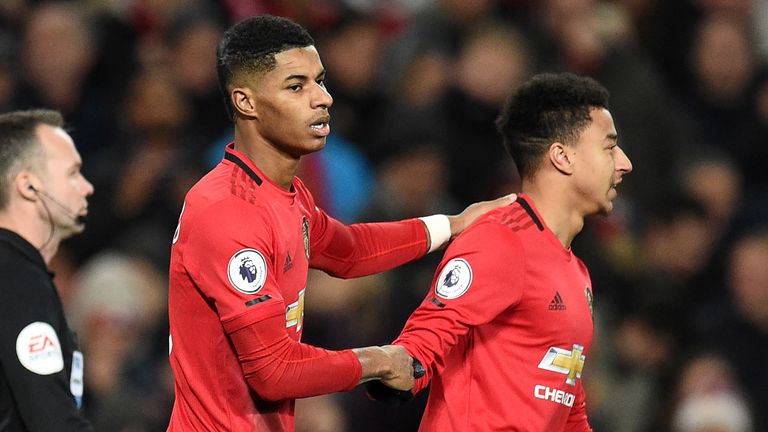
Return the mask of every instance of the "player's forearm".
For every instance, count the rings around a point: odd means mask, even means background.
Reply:
[[[361,366],[352,350],[332,351],[300,343],[292,339],[285,333],[283,316],[277,316],[238,330],[230,335],[236,350],[248,384],[262,399],[270,401],[314,396],[336,392],[350,390],[356,386],[361,377]]]
[[[337,223],[329,229],[331,238],[328,242],[317,254],[312,256],[311,267],[321,269],[335,277],[348,278],[364,276],[388,270],[423,256],[427,250],[427,234],[423,223],[417,219],[396,222],[355,224],[347,226]]]

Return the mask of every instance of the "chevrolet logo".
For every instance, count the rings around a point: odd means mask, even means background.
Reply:
[[[295,302],[291,304],[287,307],[286,314],[286,327],[289,328],[295,326],[297,333],[301,328],[303,323],[304,309],[304,300],[305,290],[301,290],[299,294],[299,299]]]
[[[577,344],[573,344],[573,350],[568,350],[555,347],[551,347],[542,360],[538,367],[542,369],[567,375],[566,383],[572,385],[576,385],[576,380],[581,378],[582,371],[585,363],[586,358],[583,353],[584,347]]]

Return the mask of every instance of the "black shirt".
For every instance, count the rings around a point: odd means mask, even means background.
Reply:
[[[65,319],[60,298],[41,254],[27,241],[12,231],[0,228],[0,431],[93,431],[90,423],[82,417],[79,407],[82,398],[83,374],[83,360],[74,336]]]

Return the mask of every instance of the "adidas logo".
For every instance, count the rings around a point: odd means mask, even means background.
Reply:
[[[284,264],[283,271],[284,273],[288,271],[293,266],[292,259],[290,253],[287,253],[286,259]]]
[[[549,310],[554,311],[566,310],[566,306],[561,297],[559,293],[559,292],[556,291],[556,293],[549,305],[548,308]]]

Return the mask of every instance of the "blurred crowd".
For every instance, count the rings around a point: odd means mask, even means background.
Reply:
[[[613,215],[590,220],[572,248],[591,269],[595,296],[596,343],[584,373],[591,423],[597,432],[768,432],[768,373],[761,367],[768,357],[768,167],[768,18],[768,0],[85,0],[60,2],[1,0],[0,5],[0,112],[39,106],[62,111],[84,160],[84,173],[95,186],[86,233],[64,243],[53,265],[71,325],[78,333],[86,358],[86,413],[98,430],[120,432],[165,431],[173,399],[173,386],[168,364],[166,296],[170,242],[186,190],[221,158],[233,132],[216,84],[215,48],[224,28],[246,17],[267,12],[290,17],[311,30],[328,74],[327,85],[334,98],[332,128],[326,149],[303,160],[300,174],[324,209],[344,222],[400,219],[434,213],[453,213],[472,202],[519,190],[520,179],[493,126],[501,104],[514,87],[538,71],[570,71],[596,78],[610,90],[612,111],[622,145],[636,168],[621,186]],[[426,294],[440,253],[382,275],[347,281],[312,272],[308,286],[304,342],[335,349],[390,342]],[[426,399],[423,393],[401,410],[376,404],[357,391],[297,401],[297,431],[415,431]]]

